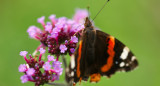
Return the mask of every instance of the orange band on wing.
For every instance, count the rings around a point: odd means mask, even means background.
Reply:
[[[82,45],[82,41],[80,41],[79,46],[78,52],[77,65],[77,76],[79,79],[80,76],[80,72],[81,74],[80,69],[80,61],[81,57]]]
[[[90,82],[98,82],[100,80],[101,76],[99,73],[94,74],[90,75]]]
[[[115,45],[115,41],[114,37],[110,36],[109,38],[108,47],[107,54],[108,52],[109,56],[107,60],[107,63],[103,66],[101,67],[101,71],[103,72],[107,72],[112,66],[113,64],[113,59],[115,55],[114,47]],[[108,38],[107,37],[107,39],[108,39]]]

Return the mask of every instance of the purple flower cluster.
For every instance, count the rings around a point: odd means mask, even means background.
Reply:
[[[60,54],[65,54],[69,53],[70,55],[75,52],[76,45],[78,41],[78,36],[81,35],[81,31],[84,27],[84,21],[88,14],[87,10],[83,10],[77,9],[75,14],[72,19],[69,19],[65,17],[56,18],[56,16],[54,15],[49,16],[50,22],[44,23],[45,18],[43,15],[42,17],[38,19],[38,23],[39,23],[43,26],[43,30],[35,26],[30,26],[27,31],[30,37],[40,41],[41,43],[40,47],[38,47],[36,51],[37,52],[41,46],[42,47],[48,47],[48,52],[57,56],[58,58]],[[78,34],[75,34],[76,33]]]
[[[77,46],[79,36],[81,36],[82,32],[83,27],[84,29],[84,21],[88,14],[87,10],[85,10],[77,9],[75,14],[72,19],[69,19],[65,17],[56,18],[56,15],[53,15],[49,16],[49,22],[43,22],[45,21],[45,17],[43,16],[40,18],[38,18],[37,22],[41,24],[43,28],[44,29],[41,29],[35,26],[30,26],[27,31],[30,37],[37,40],[41,42],[41,43],[33,54],[33,57],[30,53],[29,58],[27,58],[27,51],[22,51],[21,50],[20,55],[23,56],[26,62],[26,64],[20,64],[19,68],[18,68],[20,73],[21,72],[25,74],[20,78],[23,84],[29,81],[35,83],[35,86],[38,86],[43,85],[46,83],[52,82],[56,80],[59,80],[59,76],[62,74],[63,68],[61,67],[62,63],[58,61],[58,57],[61,55],[69,54],[70,55],[74,53]],[[47,56],[48,60],[46,62],[41,60],[42,56],[46,52],[45,48],[48,47],[48,53],[52,54]],[[37,52],[40,52],[39,56],[38,54],[37,56]],[[56,60],[53,55],[57,56],[56,57]]]
[[[48,55],[48,61],[46,62],[42,61],[41,58],[44,53],[45,53],[45,49],[41,48],[39,50],[40,54],[38,59],[38,55],[37,55],[34,57],[33,58],[30,54],[29,57],[30,57],[28,60],[27,55],[28,52],[26,51],[22,51],[21,50],[20,55],[23,56],[26,62],[26,64],[20,64],[19,69],[18,67],[19,71],[19,72],[23,72],[25,74],[20,78],[22,82],[23,83],[24,83],[28,81],[34,82],[35,84],[35,86],[39,86],[49,82],[52,82],[56,80],[59,80],[59,76],[62,74],[63,68],[61,68],[61,64],[63,64],[55,59],[54,60],[54,56]],[[42,72],[41,68],[44,69],[44,72]]]

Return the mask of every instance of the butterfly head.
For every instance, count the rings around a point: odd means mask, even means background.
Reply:
[[[92,27],[92,22],[90,21],[88,17],[86,17],[84,25],[85,27],[84,31],[85,30],[94,30],[93,25]]]
[[[92,22],[88,19],[90,18],[86,17],[84,26],[87,28],[88,27],[92,27],[93,29]]]

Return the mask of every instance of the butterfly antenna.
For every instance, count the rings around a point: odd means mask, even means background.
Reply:
[[[91,22],[95,21],[94,20],[103,9],[110,0],[107,0],[105,3],[96,15]]]

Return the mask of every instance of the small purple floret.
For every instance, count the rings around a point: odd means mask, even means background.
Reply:
[[[66,45],[68,42],[68,40],[65,40]]]
[[[61,44],[60,46],[60,50],[62,51],[59,52],[64,53],[66,53],[64,52],[68,49],[67,48],[66,46]]]
[[[75,36],[73,36],[72,35],[71,40],[73,43],[77,43],[78,42],[78,38]]]
[[[55,68],[56,67],[60,68],[62,63],[59,61],[54,61],[52,66]]]
[[[63,71],[63,67],[62,69],[61,66],[62,63],[58,61],[54,61],[52,66],[53,66],[54,69],[57,74],[61,75]]]
[[[75,52],[75,49],[74,48],[70,48],[70,52],[73,53]]]
[[[58,75],[62,75],[63,69],[64,68],[56,68],[54,69],[55,71]]]
[[[45,18],[45,16],[43,16],[37,19],[38,24],[39,23],[43,23]]]
[[[67,22],[67,18],[66,17],[62,17],[58,19],[58,23],[62,24],[63,25]]]
[[[35,71],[35,69],[33,68],[29,68],[26,73],[27,73],[28,76],[30,76],[34,75]]]
[[[52,25],[51,24],[47,24],[45,27],[45,31],[48,31],[50,33],[52,30]]]
[[[22,83],[26,83],[28,80],[28,76],[26,75],[22,75],[24,76],[20,76],[22,77],[20,78]]]
[[[88,17],[88,13],[87,10],[85,10],[77,9],[75,15],[74,16],[74,20],[77,22],[82,22],[83,23],[85,18]]]
[[[55,38],[55,40],[58,36],[58,34],[59,33],[55,32],[50,34],[52,35],[47,37],[50,37]]]
[[[79,31],[85,28],[85,26],[83,25],[79,25],[81,26],[77,27],[77,31]]]
[[[34,38],[39,35],[40,32],[41,34],[41,31],[38,27],[34,26],[30,26],[27,31],[30,37],[33,38]]]
[[[59,29],[63,28],[64,25],[62,23],[58,23],[54,25],[57,26],[55,27]]]
[[[46,50],[42,48],[40,48],[39,51],[41,54],[44,54]]]
[[[24,64],[20,64],[19,69],[18,67],[19,71],[20,72],[25,72],[27,70],[27,66]]]
[[[57,15],[53,15],[53,14],[49,16],[50,21],[51,20],[54,20],[56,16]]]
[[[81,30],[82,29],[83,29],[82,25],[83,26],[85,25],[78,24],[74,24],[71,29],[70,32],[77,32]]]
[[[20,54],[20,56],[26,56],[28,52],[26,51],[21,51]]]
[[[51,68],[51,66],[49,62],[45,62],[45,64],[43,66],[44,70],[49,71]]]
[[[57,59],[54,59],[54,56],[48,55],[48,61],[50,62],[51,61],[55,61]]]
[[[33,32],[35,30],[36,26],[30,26],[27,30],[28,33]]]
[[[53,33],[57,33],[61,31],[61,28],[59,28],[55,27],[52,32]]]

